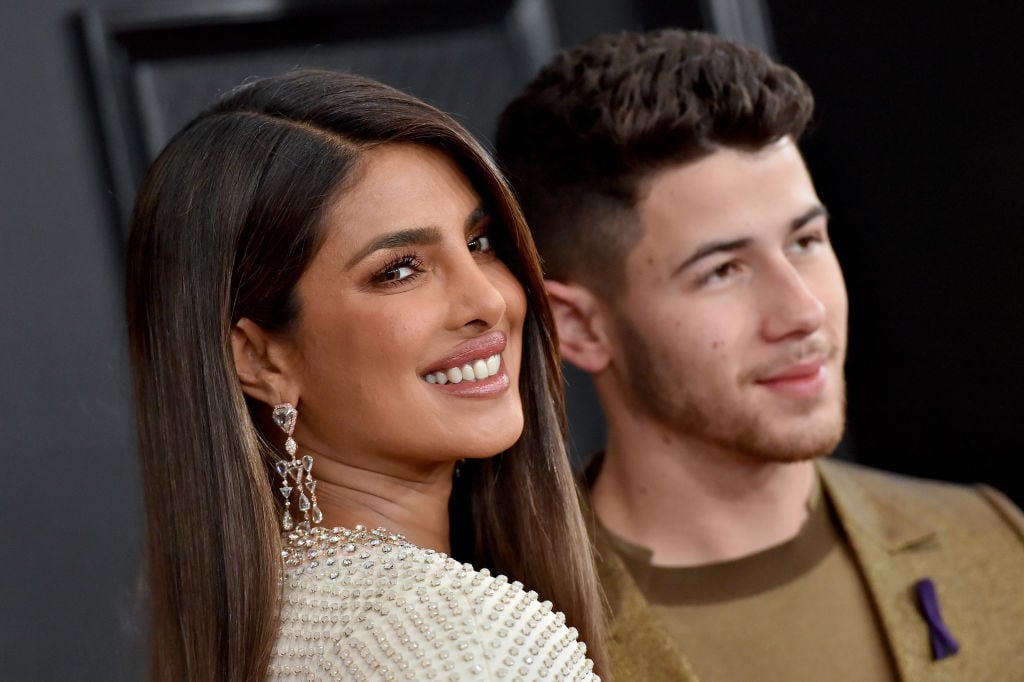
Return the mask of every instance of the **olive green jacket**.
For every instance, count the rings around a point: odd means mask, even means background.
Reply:
[[[876,606],[901,679],[910,682],[970,682],[1024,680],[1024,513],[999,492],[985,485],[966,486],[911,478],[838,461],[819,462],[823,490],[838,514]],[[594,525],[592,529],[598,557],[598,569],[610,613],[609,646],[615,682],[698,681],[684,655],[657,621],[604,531]],[[919,609],[913,585],[926,576],[934,582],[943,621],[960,646],[957,654],[934,661],[927,623]]]

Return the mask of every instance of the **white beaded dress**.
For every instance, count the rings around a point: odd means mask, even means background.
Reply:
[[[458,562],[441,553],[420,548],[382,529],[367,530],[357,526],[355,530],[318,528],[290,533],[285,540],[280,634],[268,673],[271,680],[361,680],[516,681],[599,682],[575,629],[565,625],[564,616],[520,584]]]

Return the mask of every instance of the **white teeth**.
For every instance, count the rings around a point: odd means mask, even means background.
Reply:
[[[460,367],[453,367],[446,370],[433,372],[423,377],[428,383],[442,385],[449,383],[457,384],[464,381],[469,382],[480,381],[495,375],[499,370],[501,365],[500,354],[495,354],[484,359],[478,359],[472,363],[468,363]]]

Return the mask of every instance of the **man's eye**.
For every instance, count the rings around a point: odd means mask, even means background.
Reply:
[[[719,265],[703,276],[700,281],[700,285],[711,284],[725,280],[735,273],[739,268],[738,264],[733,261],[728,261]]]
[[[813,234],[800,237],[793,242],[792,250],[799,252],[809,252],[814,250],[823,243],[824,239],[819,235]]]

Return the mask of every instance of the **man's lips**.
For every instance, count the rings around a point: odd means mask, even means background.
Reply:
[[[772,391],[787,396],[804,398],[816,396],[822,392],[827,382],[827,374],[826,361],[823,357],[813,360],[801,362],[787,367],[779,371],[757,379],[755,383]]]

